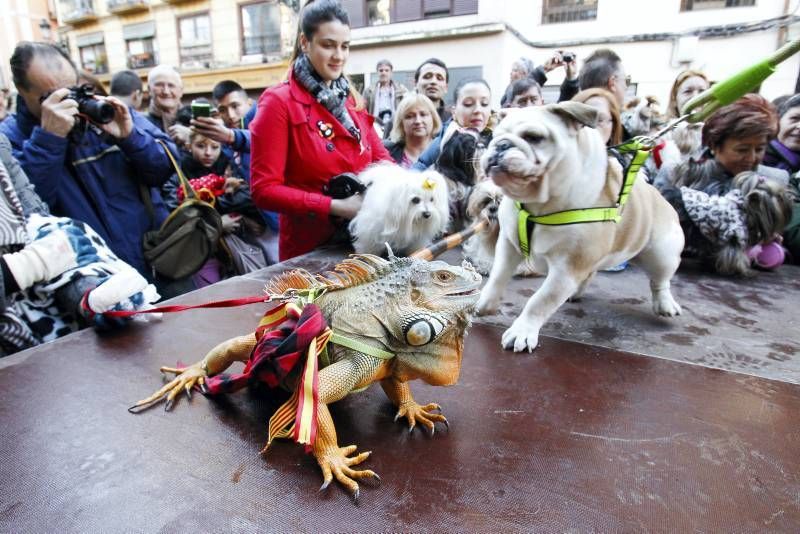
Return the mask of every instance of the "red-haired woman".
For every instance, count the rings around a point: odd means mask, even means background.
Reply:
[[[784,183],[788,183],[788,172],[761,165],[768,143],[777,133],[778,121],[774,106],[760,95],[748,94],[735,102],[718,110],[702,127],[702,152],[671,169],[663,168],[656,179],[656,186],[673,185],[679,187],[687,187],[713,195],[725,194],[731,189],[733,177],[742,172],[749,171],[756,171],[761,175]]]

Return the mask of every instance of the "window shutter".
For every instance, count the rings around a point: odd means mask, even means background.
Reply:
[[[450,0],[423,0],[423,12],[425,16],[432,15],[450,15]]]
[[[478,13],[478,0],[453,0],[452,15],[455,16],[459,15],[476,14]]]
[[[365,17],[366,5],[365,0],[341,0],[341,4],[348,14],[351,28],[363,27],[367,25],[366,16]]]
[[[422,0],[393,0],[391,10],[391,23],[418,20],[423,18],[422,4]]]

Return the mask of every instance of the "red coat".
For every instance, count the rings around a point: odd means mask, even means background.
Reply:
[[[257,116],[251,124],[251,192],[254,202],[261,208],[280,213],[280,229],[279,254],[282,261],[310,251],[330,238],[335,230],[329,219],[331,198],[322,194],[322,188],[332,177],[345,172],[359,172],[372,162],[392,160],[372,126],[373,118],[365,111],[355,111],[352,97],[347,98],[346,107],[361,133],[363,148],[327,109],[320,104],[290,76],[289,81],[266,90],[259,99]]]

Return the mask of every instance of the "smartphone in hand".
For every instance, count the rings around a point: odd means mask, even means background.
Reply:
[[[192,101],[191,106],[192,116],[195,120],[199,117],[211,117],[211,106],[209,103],[205,102]]]

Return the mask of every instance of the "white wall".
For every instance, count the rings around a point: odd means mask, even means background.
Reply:
[[[599,0],[597,21],[541,25],[542,0],[482,0],[477,15],[444,18],[357,29],[353,30],[354,47],[347,70],[352,73],[373,73],[377,60],[388,57],[398,70],[414,70],[426,57],[437,56],[453,67],[482,65],[485,77],[492,87],[496,106],[507,83],[511,65],[517,57],[526,56],[541,64],[553,49],[530,47],[509,32],[476,37],[458,37],[414,43],[392,42],[393,38],[461,31],[496,23],[508,24],[533,42],[578,42],[583,39],[625,36],[644,33],[678,33],[701,27],[759,21],[783,15],[784,0],[757,0],[756,6],[685,12],[680,12],[680,0]],[[741,34],[731,37],[699,40],[693,62],[683,65],[673,64],[673,41],[624,43],[618,42],[602,45],[568,46],[581,60],[600,47],[612,47],[622,58],[625,69],[637,85],[637,95],[656,95],[666,105],[671,84],[677,74],[686,67],[702,70],[713,80],[721,80],[770,55],[778,47],[778,28]],[[770,99],[793,91],[800,66],[800,58],[796,55],[779,66],[778,71],[763,84],[762,94]],[[549,74],[548,85],[559,85],[563,78],[563,70],[559,69]],[[791,9],[795,9],[800,0],[791,0]],[[358,46],[359,41],[371,43],[363,49]],[[790,32],[795,37],[797,30]]]

